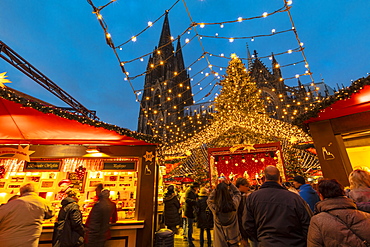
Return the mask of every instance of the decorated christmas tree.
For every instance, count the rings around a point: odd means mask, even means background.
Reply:
[[[244,65],[240,59],[234,54],[233,54],[226,71],[226,75],[224,79],[220,81],[222,88],[220,95],[215,100],[215,104],[217,113],[215,115],[215,120],[229,120],[231,119],[237,121],[243,120],[247,117],[252,115],[265,113],[263,103],[260,97],[261,96],[260,92],[255,83],[248,74]]]

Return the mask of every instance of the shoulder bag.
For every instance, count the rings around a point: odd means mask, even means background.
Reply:
[[[326,213],[330,214],[331,215],[336,218],[350,230],[355,236],[361,240],[364,245],[365,243],[365,246],[370,247],[370,243],[365,239],[363,238],[359,235],[354,232],[346,222],[341,219],[336,215],[334,215],[326,211]]]

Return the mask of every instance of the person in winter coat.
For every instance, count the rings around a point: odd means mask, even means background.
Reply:
[[[197,204],[197,197],[198,197],[197,193],[199,189],[199,183],[195,182],[194,182],[188,189],[185,193],[185,201],[184,214],[186,218],[186,222],[187,234],[186,239],[188,242],[188,246],[190,247],[194,247],[192,235],[193,231],[193,224],[195,217],[194,211],[195,211]]]
[[[181,225],[181,215],[179,211],[180,211],[180,203],[178,197],[174,191],[174,185],[169,185],[168,188],[163,201],[164,201],[164,222],[167,227],[168,228],[172,230],[175,234],[178,234],[178,230],[176,226]]]
[[[245,223],[247,213],[246,212],[246,198],[252,193],[250,190],[250,185],[247,179],[243,177],[238,177],[235,184],[241,193],[241,201],[238,208],[238,219],[239,227],[242,238],[242,246],[245,247],[250,246],[257,247],[259,242],[255,239],[251,239],[251,238],[244,228],[243,223],[244,221]]]
[[[280,171],[274,166],[267,166],[264,171],[266,180],[262,185],[259,190],[255,191],[248,196],[246,200],[247,217],[244,223],[244,228],[253,238],[258,240],[260,247],[272,246],[275,247],[285,247],[289,246],[300,247],[305,247],[307,242],[307,234],[312,212],[307,203],[298,195],[289,191],[280,184]]]
[[[299,195],[307,202],[310,207],[312,211],[314,211],[315,205],[316,203],[320,201],[320,199],[317,193],[312,187],[311,185],[306,183],[305,179],[301,176],[295,176],[293,180],[293,184],[296,189],[299,189]]]
[[[213,215],[209,208],[207,204],[208,194],[208,193],[207,189],[203,187],[200,191],[197,203],[198,210],[197,217],[197,227],[200,228],[200,247],[204,247],[204,231],[206,232],[207,236],[207,241],[208,247],[212,246],[211,230],[213,227],[214,222],[213,219]]]
[[[0,207],[0,246],[9,247],[18,246],[37,247],[42,230],[42,220],[51,218],[54,214],[54,212],[51,206],[47,201],[36,194],[34,185],[32,183],[28,183],[20,188],[20,192],[21,196],[17,199],[9,201],[8,203]]]
[[[348,196],[352,199],[357,203],[359,203],[370,202],[370,173],[364,170],[359,169],[355,169],[350,173],[349,178],[350,186],[350,190],[348,194]]]
[[[93,207],[87,219],[85,226],[86,226],[85,231],[86,232],[85,237],[85,247],[104,247],[106,241],[109,235],[110,224],[115,222],[111,222],[112,216],[115,209],[109,198],[110,194],[110,191],[104,188],[98,196],[99,200]]]
[[[66,192],[66,197],[61,201],[62,207],[59,212],[57,221],[54,226],[53,237],[53,247],[77,247],[83,245],[84,231],[84,227],[82,221],[82,216],[81,212],[79,208],[78,202],[80,195],[79,191],[75,189],[71,189]]]
[[[214,216],[214,246],[220,247],[235,246],[239,246],[242,239],[239,229],[237,209],[238,209],[241,198],[241,193],[234,185],[225,179],[217,185],[215,190],[211,192],[210,196],[207,201],[207,203]]]
[[[311,220],[308,233],[308,247],[327,246],[333,247],[346,246],[352,246],[361,247],[370,246],[365,244],[365,242],[370,243],[370,236],[369,232],[370,226],[370,214],[368,213],[357,210],[356,206],[352,199],[345,197],[345,193],[342,186],[337,180],[333,179],[330,180],[326,179],[319,182],[319,193],[323,200],[316,204],[316,213]]]

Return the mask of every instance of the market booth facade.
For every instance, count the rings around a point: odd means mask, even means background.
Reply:
[[[158,142],[150,136],[138,133],[112,125],[78,116],[60,109],[47,106],[20,97],[2,87],[0,97],[0,120],[1,124],[0,135],[0,203],[6,203],[9,198],[19,192],[19,188],[24,184],[30,182],[34,183],[40,196],[50,201],[56,207],[56,216],[43,224],[43,232],[40,239],[40,246],[51,246],[53,224],[57,216],[60,205],[60,200],[57,195],[60,190],[58,185],[61,180],[70,179],[72,187],[80,190],[81,197],[79,202],[85,221],[94,203],[96,185],[100,183],[111,191],[110,197],[117,204],[118,220],[111,228],[111,238],[108,242],[108,246],[152,246],[153,242],[156,223],[157,192],[156,192],[158,172],[156,161],[156,154]]]
[[[345,186],[349,185],[348,177],[353,169],[366,167],[370,169],[370,75],[369,77],[360,79],[352,83],[350,87],[344,89],[317,105],[312,111],[308,112],[301,116],[298,122],[308,127],[314,141],[323,174],[327,178],[335,178]]]

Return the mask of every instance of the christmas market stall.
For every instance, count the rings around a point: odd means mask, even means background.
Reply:
[[[295,123],[303,128],[306,128],[312,136],[319,159],[324,177],[329,178],[336,178],[344,185],[349,185],[348,176],[353,169],[360,168],[370,168],[370,144],[370,76],[355,81],[348,87],[340,90],[317,105],[312,110],[301,115],[296,119]]]
[[[118,214],[118,222],[111,227],[112,238],[108,241],[109,246],[151,246],[154,238],[154,232],[156,224],[157,198],[158,167],[156,161],[157,150],[159,142],[151,137],[122,128],[75,114],[37,101],[33,99],[22,97],[10,88],[2,87],[0,93],[0,203],[6,203],[11,196],[18,193],[21,186],[28,182],[34,183],[40,196],[48,200],[55,206],[57,213],[60,206],[60,186],[65,182],[71,187],[79,189],[81,193],[80,204],[85,221],[96,197],[95,189],[99,183],[110,190],[110,198],[116,203]],[[43,223],[43,232],[40,239],[40,246],[51,246],[51,242],[54,218]]]
[[[211,181],[213,185],[217,185],[217,179],[224,177],[232,181],[239,177],[244,177],[249,180],[251,185],[261,185],[263,182],[263,170],[269,165],[275,166],[281,171],[281,178],[285,181],[285,174],[284,159],[279,141],[277,143],[241,145],[236,145],[232,147],[218,148],[212,148],[208,149],[209,154],[210,172]]]

